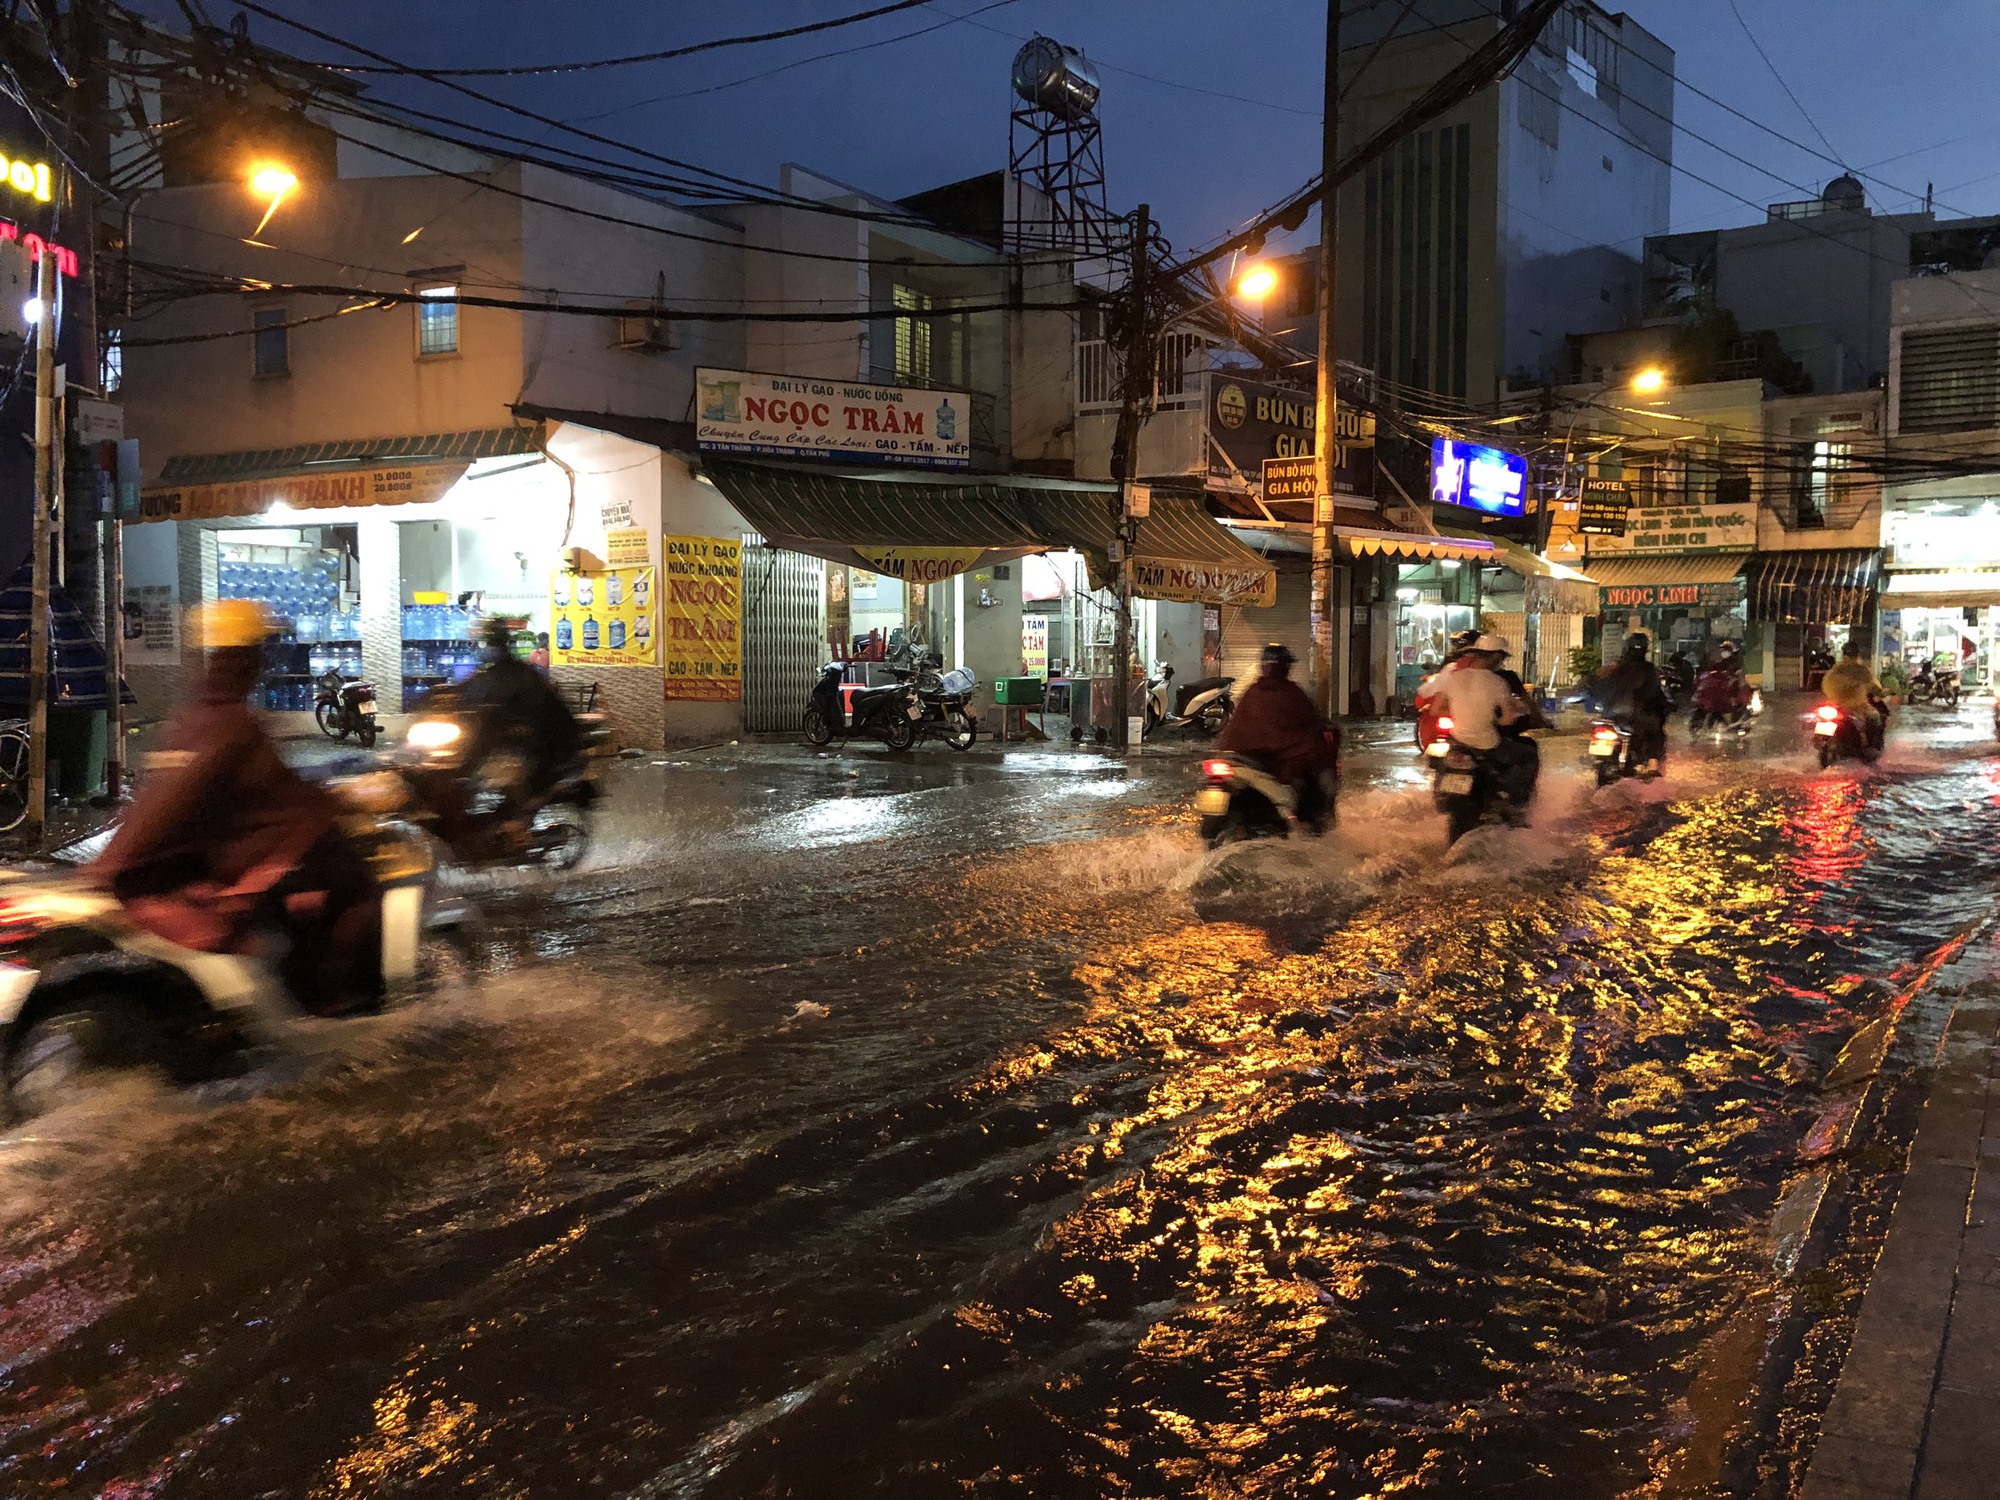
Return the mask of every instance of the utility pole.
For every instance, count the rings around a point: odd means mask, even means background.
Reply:
[[[1151,227],[1149,205],[1141,204],[1136,211],[1129,288],[1121,409],[1111,452],[1112,477],[1119,485],[1117,520],[1118,536],[1113,548],[1113,585],[1117,600],[1114,627],[1114,719],[1111,743],[1121,750],[1130,748],[1131,684],[1128,666],[1132,652],[1131,563],[1137,528],[1132,491],[1138,459],[1139,436],[1151,409],[1156,363],[1156,337],[1149,300],[1149,244]]]
[[[56,424],[55,353],[59,284],[57,255],[53,245],[45,247],[37,268],[36,372],[34,436],[34,508],[32,536],[29,679],[29,754],[26,833],[38,850],[42,844],[46,804],[50,636],[51,514],[56,466],[61,453]]]
[[[1314,449],[1314,513],[1310,605],[1311,646],[1308,672],[1323,712],[1331,717],[1340,711],[1334,679],[1334,636],[1339,594],[1335,585],[1332,523],[1337,394],[1335,336],[1337,210],[1339,150],[1340,25],[1342,0],[1328,0],[1323,90],[1322,169],[1325,186],[1321,196],[1317,310],[1317,376]]]

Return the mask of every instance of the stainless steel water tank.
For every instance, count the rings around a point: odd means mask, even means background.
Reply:
[[[1019,50],[1012,64],[1012,84],[1018,96],[1027,103],[1067,121],[1076,122],[1091,116],[1102,92],[1098,74],[1081,53],[1044,36],[1036,35]]]

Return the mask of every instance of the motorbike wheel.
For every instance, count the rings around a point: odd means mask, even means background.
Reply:
[[[379,731],[377,726],[373,723],[365,723],[356,731],[359,742],[363,748],[372,749],[376,742]]]
[[[827,745],[833,737],[831,726],[822,710],[816,705],[807,708],[802,717],[801,725],[803,734],[808,743],[816,747]]]
[[[344,727],[338,727],[340,716],[338,708],[331,703],[321,702],[315,706],[315,720],[322,733],[329,737],[337,740],[345,738],[347,731]]]
[[[915,742],[917,733],[915,725],[907,716],[900,713],[884,728],[884,738],[890,749],[899,752],[905,752],[911,749]]]
[[[1469,799],[1457,799],[1447,809],[1448,845],[1454,845],[1463,837],[1482,823],[1482,812],[1478,805]]]
[[[1228,706],[1218,703],[1209,705],[1203,709],[1198,721],[1200,731],[1205,737],[1213,738],[1227,724],[1230,712]]]
[[[566,820],[547,825],[538,832],[549,840],[548,851],[544,856],[544,862],[553,868],[566,872],[573,870],[582,862],[588,852],[590,839],[587,828],[581,823]]]
[[[1958,707],[1960,692],[1959,685],[1953,683],[1940,690],[1937,699],[1945,708],[1954,710]]]
[[[1595,766],[1597,785],[1601,787],[1607,786],[1619,779],[1621,772],[1618,757],[1612,756],[1603,758],[1597,761]]]
[[[1199,819],[1198,832],[1205,845],[1213,846],[1220,842],[1228,829],[1231,821],[1228,815],[1204,815]]]
[[[11,831],[25,820],[28,809],[29,738],[23,727],[0,730],[0,831]]]
[[[952,710],[948,716],[949,730],[943,737],[946,744],[952,749],[963,752],[969,750],[977,740],[977,727],[975,721],[962,711]]]
[[[5,1065],[8,1097],[17,1115],[31,1117],[45,1114],[101,1088],[116,1068],[144,1063],[157,1051],[155,1034],[143,1012],[120,995],[86,992],[60,1002],[34,1021],[10,1051]]]
[[[1819,764],[1822,769],[1829,768],[1833,763],[1835,758],[1833,745],[1823,742],[1817,747]]]

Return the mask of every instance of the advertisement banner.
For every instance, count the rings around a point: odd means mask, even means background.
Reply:
[[[1529,466],[1525,457],[1502,450],[1440,438],[1433,441],[1431,471],[1431,502],[1460,506],[1495,515],[1518,516],[1524,514]]]
[[[161,662],[178,660],[180,647],[174,585],[131,585],[127,584],[122,615],[122,633],[128,660]]]
[[[146,489],[141,497],[140,518],[146,521],[259,516],[280,503],[294,510],[330,509],[431,502],[440,498],[460,480],[468,466],[462,462],[400,466],[341,468],[325,472],[222,483]]]
[[[898,465],[965,468],[970,464],[969,421],[971,400],[966,393],[702,368],[697,370],[696,435],[701,450]]]
[[[1048,620],[1046,615],[1028,615],[1022,617],[1022,674],[1046,678],[1048,674],[1049,657]]]
[[[970,570],[984,554],[985,548],[932,548],[898,547],[856,547],[856,551],[882,573],[909,583],[926,583],[937,582]]]
[[[1576,529],[1586,535],[1622,537],[1626,531],[1631,502],[1629,486],[1624,481],[1587,478],[1582,481],[1579,518]]]
[[[655,571],[651,567],[556,573],[552,578],[550,650],[551,665],[610,666],[653,666],[658,660]]]
[[[647,566],[651,562],[648,533],[644,528],[609,530],[606,535],[606,563],[614,568]]]
[[[1756,517],[1754,508],[1745,505],[1633,508],[1628,511],[1624,536],[1597,536],[1588,544],[1591,557],[1646,552],[1691,553],[1752,550],[1756,541]]]
[[[1157,600],[1268,607],[1276,603],[1276,572],[1269,568],[1237,568],[1212,564],[1191,564],[1136,557],[1132,561],[1133,591],[1140,596]]]
[[[740,541],[699,536],[668,536],[663,538],[665,564],[661,608],[665,650],[665,695],[669,700],[736,701],[742,697],[741,598],[742,547]]]

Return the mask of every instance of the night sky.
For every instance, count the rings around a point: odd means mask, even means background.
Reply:
[[[893,198],[1005,164],[1010,57],[1037,30],[1084,49],[1101,68],[1109,189],[1114,210],[1148,200],[1177,246],[1209,243],[1304,181],[1316,166],[1324,4],[1308,0],[939,0],[934,4],[815,36],[581,76],[467,82],[588,128],[770,185],[786,159]],[[1909,208],[1935,182],[1940,212],[2000,212],[2000,122],[1992,112],[1994,64],[2000,57],[2000,7],[1987,0],[1734,0],[1633,0],[1628,13],[1677,50],[1680,78],[1790,138],[1822,151],[1814,122],[1842,163],[1862,173],[1877,211]],[[614,55],[782,26],[866,8],[866,0],[736,0],[725,6],[638,0],[352,0],[270,0],[287,13],[402,59],[429,65],[518,64]],[[1836,168],[1682,88],[1676,118],[1715,146],[1677,132],[1676,162],[1722,190],[1675,172],[1673,229],[1755,222],[1754,204],[1813,195]],[[376,83],[438,112],[479,119],[480,105],[423,85]],[[303,56],[331,58],[333,49],[255,17],[252,35]],[[1747,39],[1738,9],[1813,122],[1809,124]],[[180,23],[171,0],[147,0],[159,20]],[[545,128],[489,114],[484,118],[534,136]],[[211,0],[209,14],[226,23],[231,9]]]

